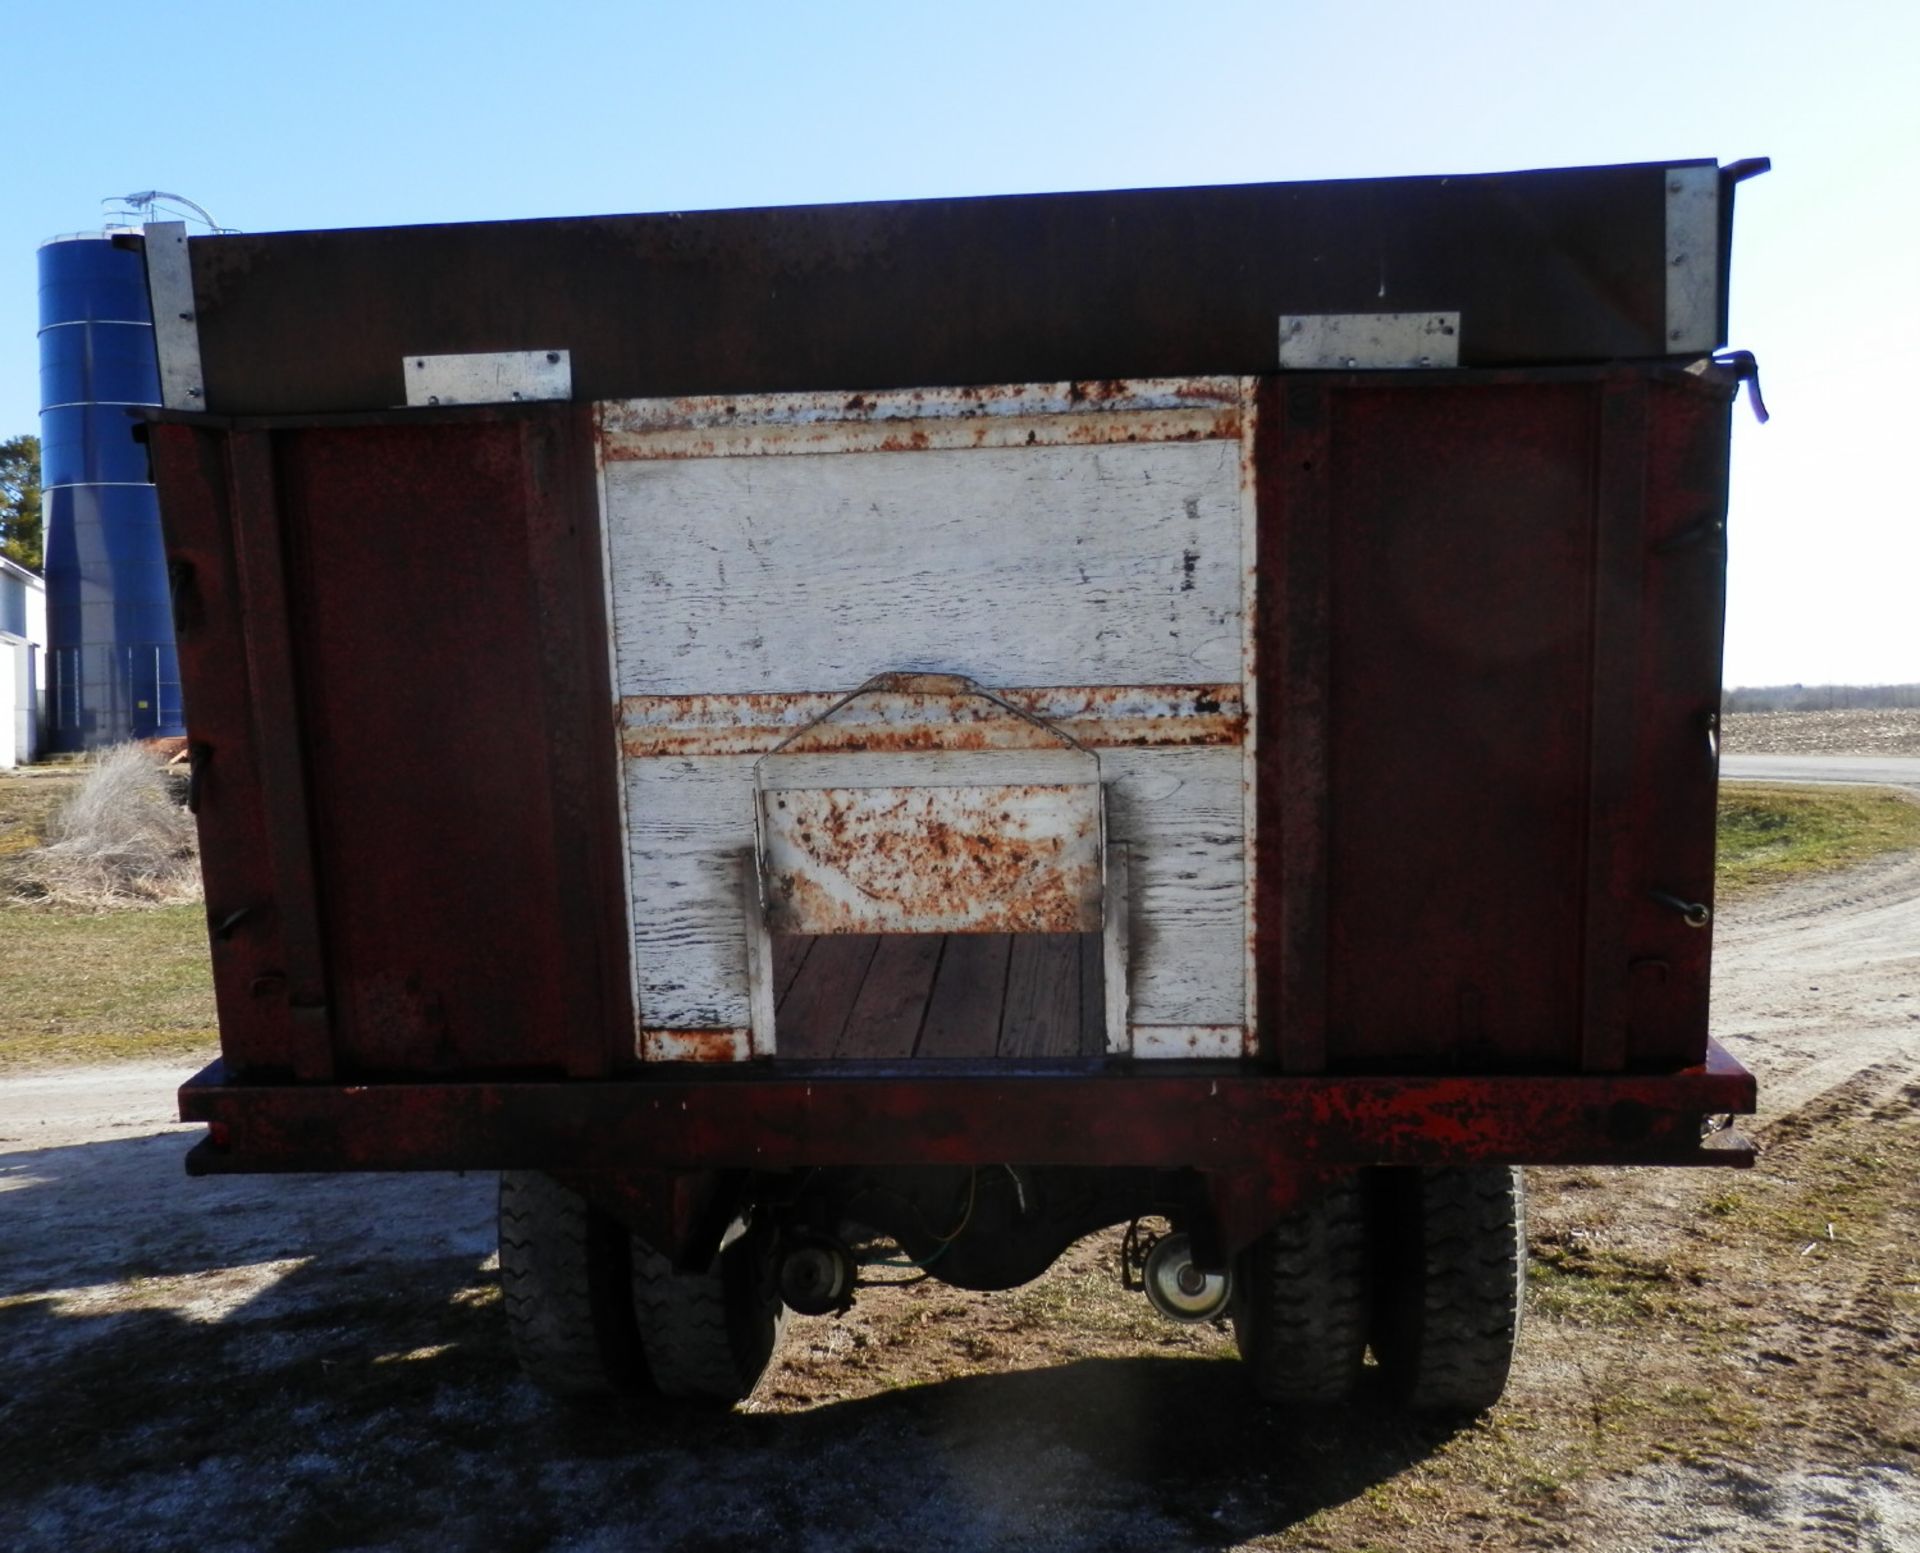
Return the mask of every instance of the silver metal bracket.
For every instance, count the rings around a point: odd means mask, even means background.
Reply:
[[[1719,346],[1719,212],[1720,168],[1710,165],[1669,168],[1666,175],[1666,355],[1707,354]]]
[[[1461,317],[1458,312],[1364,314],[1282,315],[1279,322],[1279,366],[1284,370],[1344,370],[1450,368],[1458,367]]]
[[[528,351],[407,356],[403,361],[408,407],[493,404],[523,401],[565,401],[572,397],[570,352],[566,350]]]
[[[186,222],[155,222],[144,227],[145,258],[163,407],[172,410],[203,411],[207,409]]]

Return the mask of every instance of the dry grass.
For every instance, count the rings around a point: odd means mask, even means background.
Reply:
[[[54,1065],[207,1054],[218,1048],[205,914],[195,905],[90,914],[14,906],[0,908],[0,1073]]]
[[[130,829],[119,816],[99,817],[100,807],[112,793],[136,805],[135,820],[152,827],[164,852],[192,822],[168,800],[164,776],[143,753],[131,764],[121,750],[104,780],[99,767],[53,766],[0,773],[0,1073],[67,1064],[159,1057],[198,1059],[218,1047],[204,912],[195,904],[155,904],[153,897],[100,886],[101,855],[91,870],[80,867],[84,833],[109,833],[99,853],[129,861],[135,853],[110,839]],[[93,881],[75,905],[71,893],[46,887],[77,872]],[[194,888],[168,892],[198,899],[197,864],[188,857]]]
[[[1808,875],[1851,866],[1885,854],[1920,848],[1920,803],[1895,790],[1834,785],[1801,787],[1772,783],[1726,783],[1720,787],[1716,894],[1722,901]]]
[[[0,867],[5,867],[5,859],[44,845],[57,813],[73,795],[86,773],[82,764],[41,765],[0,771]]]
[[[66,804],[47,823],[45,845],[15,852],[5,861],[4,886],[14,900],[90,909],[129,905],[171,905],[199,900],[201,887],[193,819],[174,800],[165,774],[141,746],[129,744],[103,751]]]

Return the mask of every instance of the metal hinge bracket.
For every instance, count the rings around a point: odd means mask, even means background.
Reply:
[[[1284,370],[1345,370],[1451,368],[1459,366],[1460,313],[1456,312],[1282,315],[1279,322],[1279,366]]]
[[[403,363],[408,407],[493,404],[540,401],[565,401],[572,397],[570,352],[566,350],[527,351],[406,356]]]

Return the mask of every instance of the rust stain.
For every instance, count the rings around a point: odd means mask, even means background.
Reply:
[[[1047,748],[1059,741],[1047,729],[1086,748],[1197,747],[1241,744],[1247,732],[1241,687],[1232,684],[1023,688],[993,692],[1022,717],[985,698],[963,698],[958,688],[968,683],[951,676],[891,675],[828,719],[843,698],[832,693],[757,694],[626,697],[620,704],[622,750],[630,758],[766,753],[783,744],[794,753],[973,751]]]
[[[937,449],[1237,439],[1249,417],[1238,379],[1199,378],[1164,380],[1092,380],[1070,383],[882,393],[768,395],[743,401],[710,397],[609,402],[598,416],[600,455],[605,462],[786,453],[901,452]]]
[[[980,787],[786,790],[779,793],[768,830],[768,926],[774,932],[1081,932],[1098,930],[1100,912],[1099,809],[1090,791],[1071,787],[1019,785],[994,788]]]
[[[744,1060],[749,1054],[749,1039],[746,1031],[732,1028],[712,1029],[646,1029],[642,1035],[642,1060],[656,1062],[728,1063]]]

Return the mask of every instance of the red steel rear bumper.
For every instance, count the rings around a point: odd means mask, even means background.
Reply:
[[[1731,1130],[1704,1135],[1706,1118],[1754,1112],[1754,1079],[1715,1042],[1702,1065],[1664,1073],[1438,1076],[1276,1074],[1233,1063],[984,1065],[816,1063],[716,1068],[675,1067],[633,1078],[364,1083],[228,1083],[216,1062],[180,1090],[181,1119],[212,1124],[188,1157],[189,1173],[494,1169],[629,1170],[1015,1163],[1252,1172],[1463,1163],[1749,1166],[1754,1150]]]

